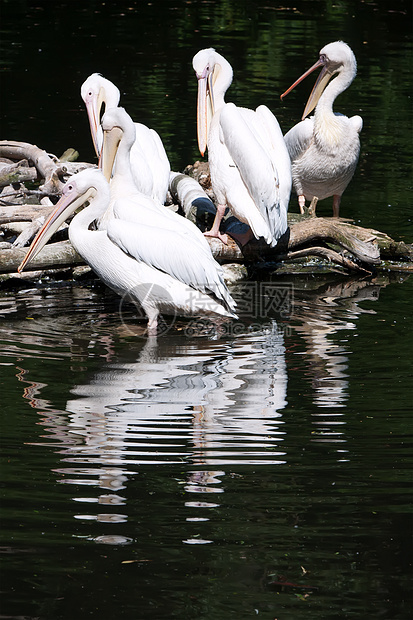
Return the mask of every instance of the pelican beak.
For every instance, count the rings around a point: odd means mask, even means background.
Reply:
[[[198,82],[197,116],[197,126],[198,144],[201,155],[204,156],[207,146],[207,141],[210,124],[214,111],[213,90],[212,86],[213,80],[213,72],[210,72],[208,66],[201,75],[197,74]]]
[[[85,103],[88,116],[92,139],[97,157],[101,154],[99,152],[98,137],[98,129],[100,125],[100,114],[102,106],[106,101],[105,89],[101,87],[97,96],[98,97],[88,97]]]
[[[322,69],[313,88],[304,110],[302,120],[311,113],[316,106],[325,88],[333,73],[325,62],[325,58],[321,58],[311,67],[286,90],[281,96],[281,100],[288,94],[302,81],[315,70],[322,67]]]
[[[107,181],[110,182],[112,174],[117,151],[123,134],[122,130],[116,126],[108,130],[103,130],[103,144],[99,160],[99,167],[102,171]]]
[[[68,181],[64,188],[63,193],[54,210],[36,236],[31,245],[24,259],[18,268],[19,274],[29,262],[34,259],[50,238],[59,228],[68,217],[88,200],[92,198],[95,192],[94,188],[90,188],[86,193],[79,195],[72,184]]]

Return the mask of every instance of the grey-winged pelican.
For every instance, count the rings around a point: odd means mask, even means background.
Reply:
[[[328,44],[320,50],[319,60],[294,83],[281,97],[281,99],[314,70],[321,67],[321,71],[306,105],[301,121],[286,133],[285,139],[292,163],[293,186],[298,196],[300,211],[304,212],[305,200],[312,200],[315,196],[319,201],[333,195],[333,215],[338,217],[341,197],[353,175],[358,161],[360,148],[359,134],[362,128],[362,118],[357,115],[350,118],[333,112],[333,104],[337,96],[350,86],[356,75],[357,66],[354,54],[349,46],[341,40]],[[305,118],[315,109],[314,116]]]

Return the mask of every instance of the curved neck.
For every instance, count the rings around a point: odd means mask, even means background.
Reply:
[[[102,86],[104,90],[104,98],[106,109],[119,106],[120,98],[120,92],[118,88],[111,82],[105,78],[102,77]]]
[[[109,192],[107,187],[96,188],[96,194],[92,197],[88,198],[89,206],[81,210],[73,219],[69,228],[69,234],[78,232],[85,233],[89,233],[89,227],[92,222],[101,218],[107,210],[109,205]]]
[[[224,57],[217,53],[215,53],[215,64],[212,77],[212,81],[214,96],[214,105],[217,112],[225,103],[225,94],[232,82],[233,76],[233,71],[231,65]]]
[[[320,98],[315,111],[315,115],[321,112],[324,114],[329,113],[333,113],[333,105],[336,98],[349,87],[354,78],[354,73],[348,69],[342,69],[342,71],[334,78],[328,84]]]

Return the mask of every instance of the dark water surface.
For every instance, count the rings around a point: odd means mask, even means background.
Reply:
[[[187,336],[185,323],[178,322],[158,342],[128,335],[128,316],[121,325],[116,297],[79,285],[9,292],[2,297],[2,467],[3,605],[5,617],[188,618],[408,618],[410,606],[411,527],[411,281],[352,281],[315,283],[295,282],[293,308],[290,316],[238,323],[245,331],[216,338]]]
[[[92,280],[4,286],[0,293],[1,463],[2,552],[0,618],[206,620],[261,618],[268,620],[411,618],[412,610],[412,423],[412,278],[391,273],[363,279],[333,275],[283,279],[274,275],[233,286],[233,294],[244,305],[240,321],[224,325],[220,333],[205,333],[196,324],[176,319],[158,340],[144,340],[132,308],[120,307],[117,297]],[[412,242],[411,179],[411,4],[407,2],[241,1],[22,2],[1,1],[1,138],[29,141],[58,155],[70,145],[80,150],[80,160],[93,161],[93,152],[79,86],[90,73],[98,70],[121,87],[122,103],[134,118],[159,130],[175,171],[198,158],[196,139],[196,81],[190,62],[201,47],[214,46],[230,60],[236,75],[227,99],[252,108],[266,102],[287,131],[300,117],[313,80],[280,102],[279,95],[317,59],[318,50],[329,41],[343,39],[352,46],[358,61],[358,77],[336,103],[336,111],[363,116],[362,153],[355,177],[343,196],[342,215]],[[331,215],[330,200],[318,204],[320,214]],[[269,297],[280,302],[268,307]]]

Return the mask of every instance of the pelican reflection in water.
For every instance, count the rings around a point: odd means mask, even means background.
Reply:
[[[288,391],[287,360],[293,369],[303,360],[305,383],[315,406],[307,431],[311,431],[311,441],[337,445],[337,458],[341,459],[346,443],[344,402],[348,397],[348,378],[346,370],[350,341],[332,337],[339,331],[354,330],[356,318],[367,309],[358,307],[358,301],[377,300],[380,287],[365,281],[355,281],[351,284],[325,286],[315,300],[305,288],[296,300],[293,320],[294,328],[305,348],[288,345],[283,333],[276,328],[238,337],[231,342],[187,341],[149,338],[143,346],[137,340],[117,354],[119,342],[108,348],[108,332],[94,320],[80,331],[73,329],[73,360],[82,359],[82,368],[75,364],[74,386],[67,386],[66,404],[62,410],[56,409],[54,403],[42,399],[40,394],[48,381],[34,369],[29,372],[23,371],[24,361],[19,362],[19,380],[26,384],[23,396],[38,413],[46,432],[40,435],[41,446],[52,446],[58,456],[59,482],[77,487],[76,501],[84,505],[99,504],[98,514],[81,514],[77,517],[110,522],[123,522],[127,517],[115,507],[127,503],[127,488],[131,477],[136,477],[142,465],[164,465],[176,463],[185,469],[182,483],[186,492],[184,505],[195,511],[201,493],[212,493],[225,490],[219,479],[235,464],[274,465],[288,463],[300,447],[293,431],[298,412],[288,408]],[[35,352],[50,351],[50,335],[42,342],[41,332],[48,333],[33,321],[22,328],[21,357],[26,347],[30,358]],[[68,338],[66,322],[58,317],[53,322],[55,340],[61,334]],[[87,376],[83,367],[88,356],[94,361]],[[101,351],[112,351],[110,361],[103,361]],[[101,508],[110,505],[113,513]],[[319,311],[314,321],[314,307]],[[97,370],[95,362],[100,359],[101,363]]]

